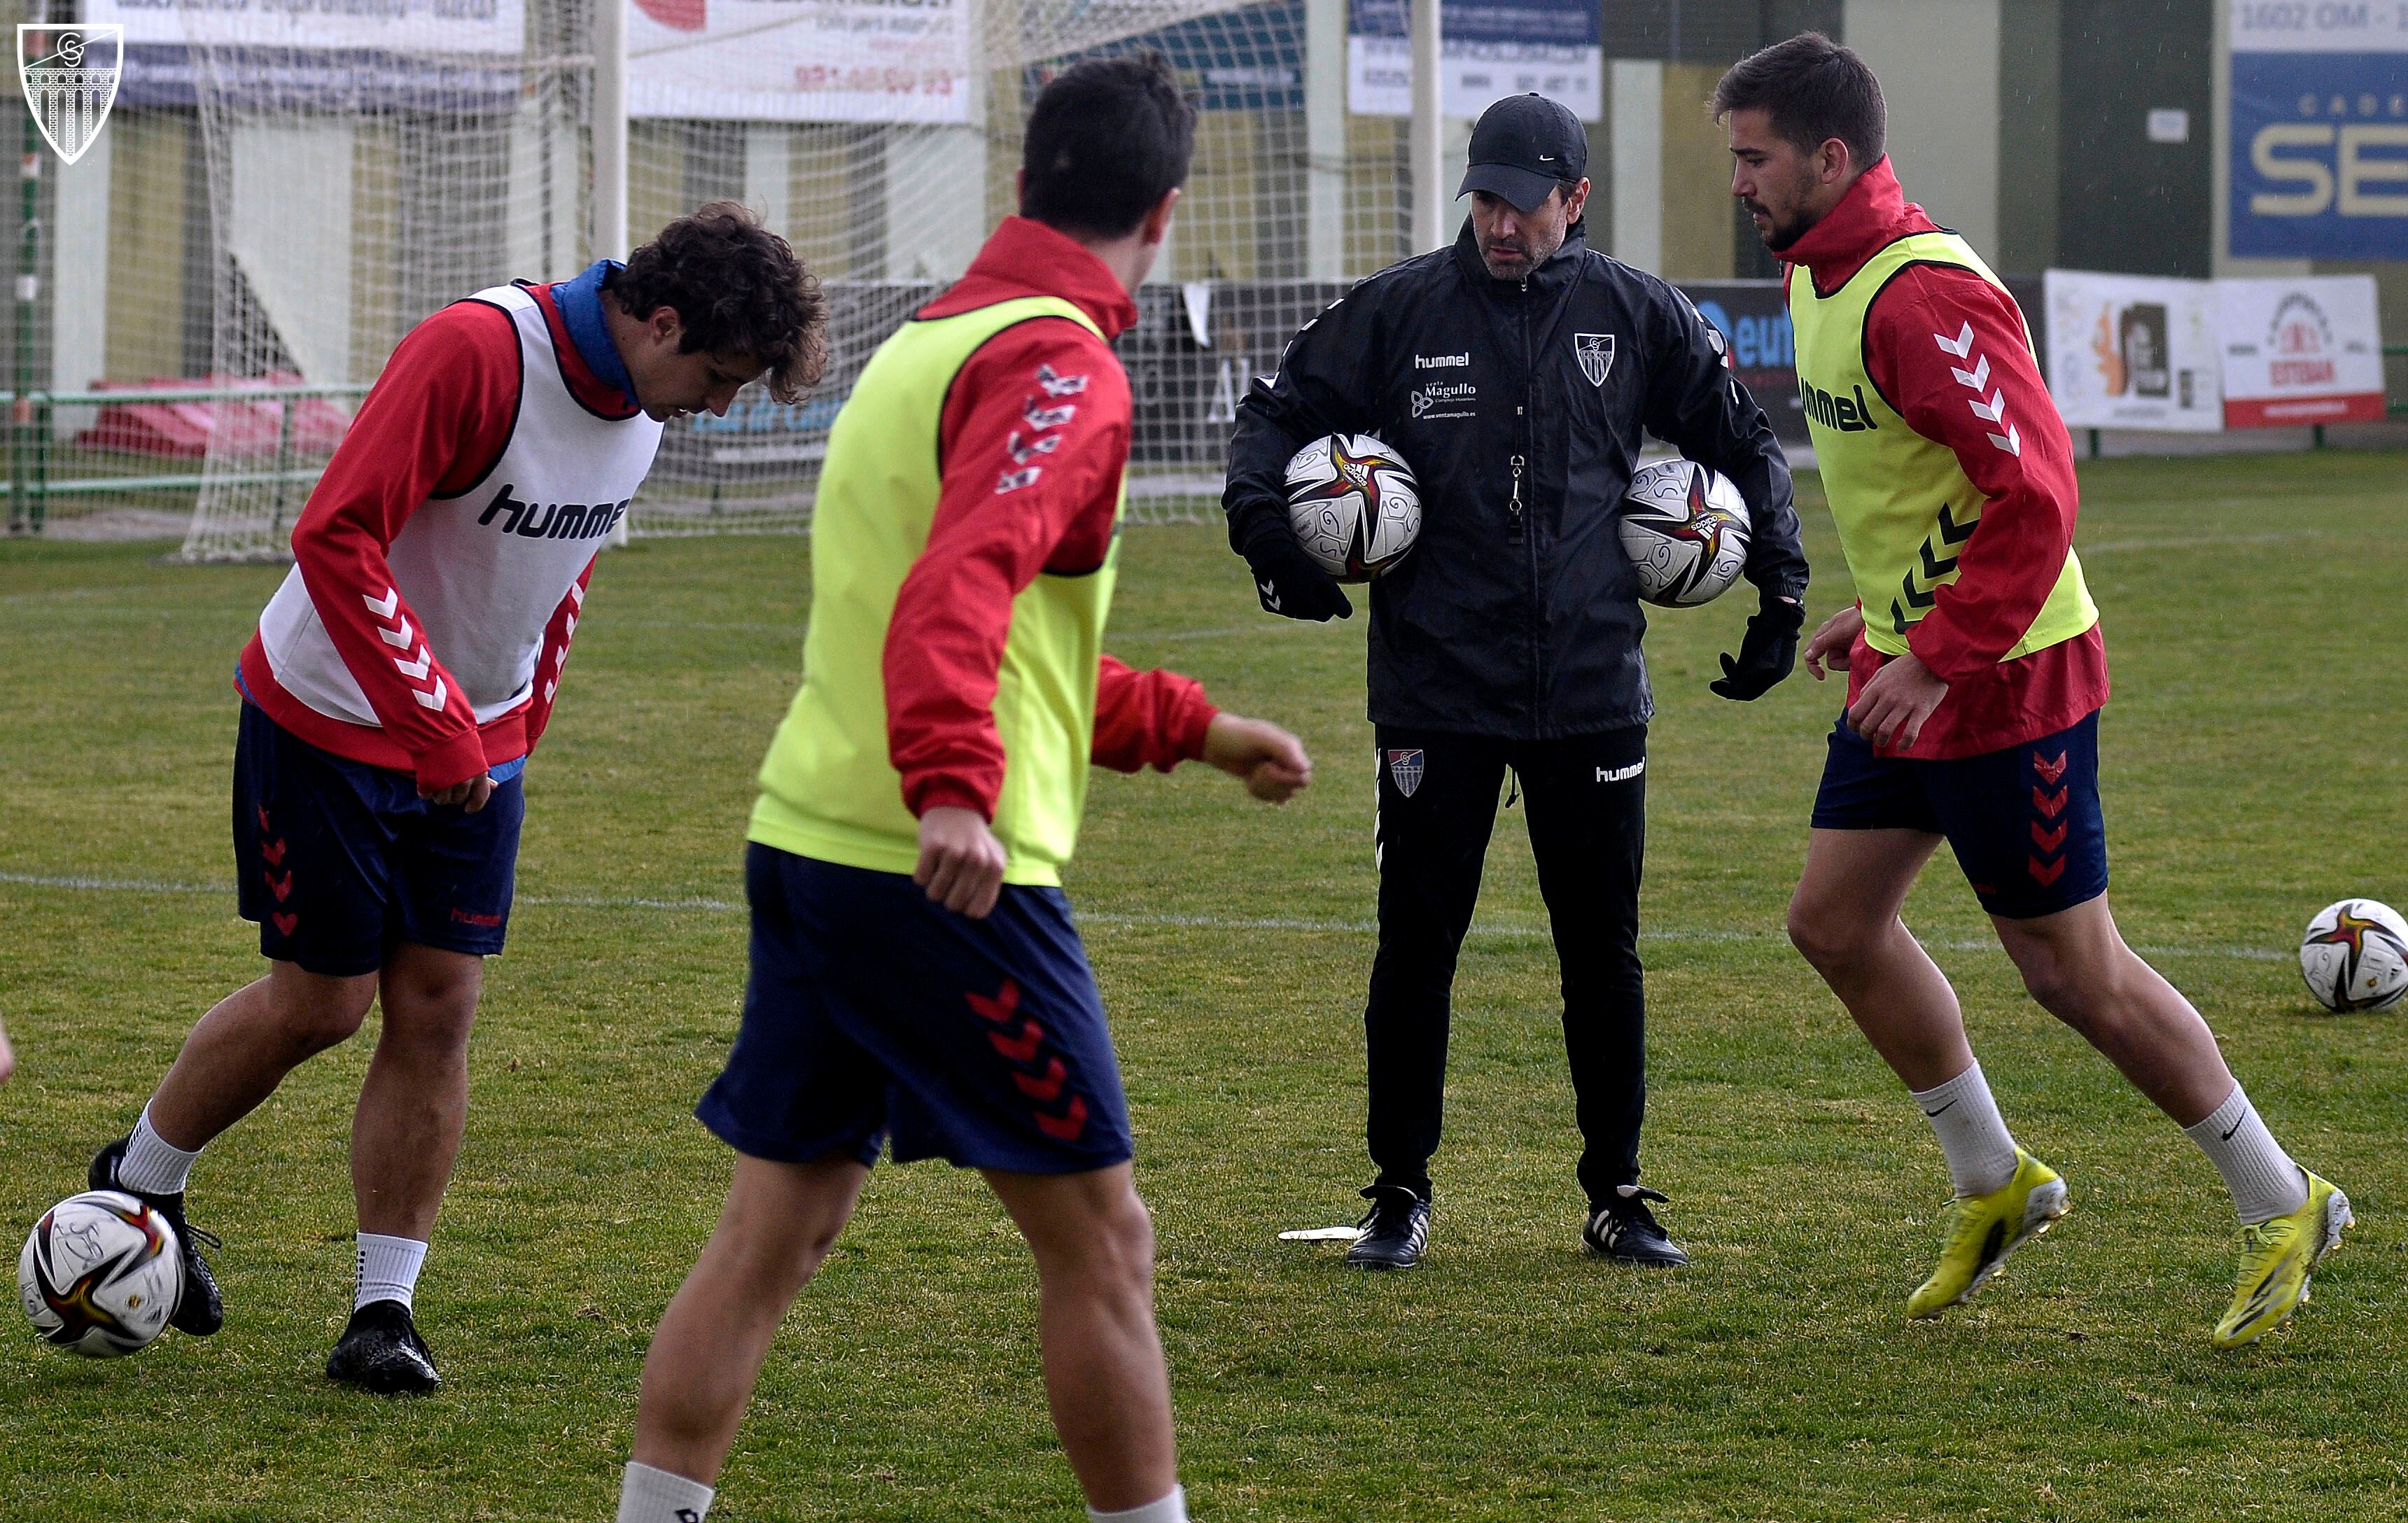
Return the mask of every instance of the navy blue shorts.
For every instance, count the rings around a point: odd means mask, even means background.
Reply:
[[[457,805],[438,807],[420,796],[410,774],[346,759],[307,743],[247,701],[241,707],[233,785],[233,834],[242,917],[259,923],[262,955],[322,975],[351,976],[380,970],[394,946],[406,941],[478,956],[503,951],[523,810],[523,784],[514,769],[495,786],[484,807],[473,814]]]
[[[1134,1156],[1124,1094],[1100,998],[1060,889],[1007,885],[990,916],[975,920],[934,905],[910,876],[832,864],[753,842],[746,858],[751,969],[740,1029],[724,1070],[700,1101],[695,1114],[720,1138],[748,1157],[793,1163],[842,1154],[871,1164],[889,1137],[897,1162],[940,1156],[958,1166],[1030,1173],[1078,1173],[1126,1162]]]
[[[2097,711],[2064,730],[2006,749],[1968,757],[1932,761],[1882,756],[1842,718],[1834,727],[1811,824],[1817,829],[1900,828],[1944,835],[1986,912],[2004,918],[2028,919],[2060,912],[2102,895],[2108,886],[2108,865],[2098,783]]]

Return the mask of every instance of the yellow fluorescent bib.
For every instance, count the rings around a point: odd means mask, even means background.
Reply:
[[[910,873],[917,864],[917,822],[903,803],[900,774],[890,763],[882,658],[900,584],[925,547],[941,489],[938,434],[953,378],[980,346],[1005,328],[1039,317],[1065,317],[1102,335],[1081,309],[1055,297],[1010,300],[942,319],[909,322],[875,352],[832,427],[815,504],[811,545],[812,602],[804,654],[805,679],[764,760],[749,839],[796,854],[874,870]],[[1074,847],[1089,770],[1102,631],[1116,574],[1117,539],[1104,567],[1085,576],[1041,575],[1016,597],[992,711],[1007,759],[993,829],[1010,853],[1007,883],[1054,885]]]
[[[1913,234],[1884,248],[1830,296],[1817,294],[1806,267],[1791,266],[1786,297],[1794,326],[1799,390],[1828,499],[1864,609],[1867,643],[1888,655],[1908,654],[1907,633],[1934,607],[1937,588],[1957,580],[1957,556],[1978,522],[1985,499],[1948,446],[1914,432],[1874,384],[1865,360],[1865,320],[1876,296],[1894,277],[1914,265],[1939,264],[1968,268],[1996,287],[2001,283],[1963,239],[1950,232]],[[2069,548],[2059,578],[2037,617],[2003,659],[2014,659],[2080,636],[2098,622],[2077,557]]]

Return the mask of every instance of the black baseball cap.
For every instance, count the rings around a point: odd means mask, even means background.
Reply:
[[[1526,213],[1542,204],[1559,182],[1579,180],[1585,175],[1586,137],[1582,122],[1567,106],[1533,92],[1503,98],[1491,105],[1478,119],[1470,137],[1468,170],[1457,192],[1458,196],[1483,191],[1498,196]]]

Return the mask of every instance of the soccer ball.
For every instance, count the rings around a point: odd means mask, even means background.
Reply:
[[[1624,498],[1619,532],[1624,549],[1635,568],[1641,598],[1662,607],[1688,607],[1706,603],[1730,588],[1746,566],[1750,524],[1746,505],[1734,482],[1704,467],[1684,459],[1654,463],[1635,471]]]
[[[1341,582],[1367,582],[1392,568],[1411,552],[1421,527],[1422,505],[1412,470],[1391,447],[1367,435],[1331,435],[1309,444],[1291,459],[1286,471],[1291,524],[1300,543],[1317,563]]]
[[[2307,926],[2299,952],[2302,975],[2313,995],[2329,1010],[2343,1013],[2388,1010],[2408,997],[2408,922],[2389,907],[2372,899],[2354,898],[2336,902],[2318,912]]]
[[[128,1193],[102,1190],[75,1195],[54,1205],[36,1225],[22,1252],[19,1272],[21,1303],[44,1340],[90,1358],[115,1358],[137,1352],[160,1336],[178,1303],[183,1287],[182,1260],[175,1231],[158,1213]]]

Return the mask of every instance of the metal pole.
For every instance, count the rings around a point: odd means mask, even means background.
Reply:
[[[27,505],[26,467],[35,415],[32,395],[35,384],[34,354],[38,294],[40,136],[30,109],[22,122],[21,173],[21,230],[15,307],[13,387],[15,395],[10,413],[11,524],[26,532],[38,532],[41,524]],[[27,47],[40,46],[28,38]]]
[[[624,259],[628,251],[628,149],[626,88],[625,0],[595,0],[593,117],[595,180],[593,201],[592,251],[595,258]]]
[[[1444,168],[1442,163],[1442,98],[1440,70],[1441,36],[1440,0],[1412,0],[1410,23],[1412,67],[1412,110],[1410,132],[1410,155],[1412,198],[1412,251],[1421,252],[1442,247],[1450,240],[1446,219],[1454,198],[1444,194]]]

